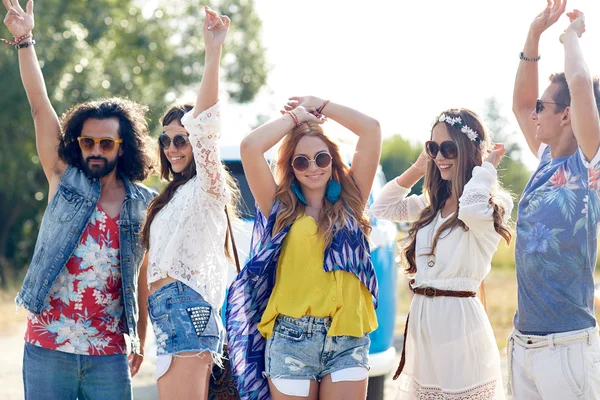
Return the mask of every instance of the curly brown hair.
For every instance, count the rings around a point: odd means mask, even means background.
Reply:
[[[148,108],[132,101],[127,99],[116,97],[78,104],[66,111],[61,118],[61,123],[63,132],[58,149],[58,156],[67,164],[85,170],[83,157],[77,139],[81,134],[84,123],[89,119],[96,119],[100,120],[114,118],[119,121],[119,133],[122,143],[123,155],[118,158],[117,167],[118,174],[127,178],[132,181],[144,181],[155,169],[148,142],[149,137],[148,126],[145,116]]]

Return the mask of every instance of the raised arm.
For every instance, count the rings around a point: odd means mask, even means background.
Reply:
[[[351,131],[359,137],[354,154],[350,171],[361,193],[361,197],[364,203],[367,203],[374,178],[380,161],[382,137],[379,122],[375,119],[364,114],[356,110],[311,96],[303,97],[292,97],[285,109],[293,109],[297,105],[301,105],[318,116],[321,114],[325,115]]]
[[[244,170],[249,186],[257,204],[263,214],[268,217],[276,194],[277,187],[271,170],[264,156],[265,153],[274,146],[287,134],[295,127],[295,122],[290,114],[284,114],[279,118],[257,128],[242,140],[240,148],[242,162]],[[324,119],[320,119],[307,112],[304,107],[297,107],[294,111],[299,123],[306,122],[322,123]]]
[[[422,211],[427,205],[423,195],[418,196],[416,195],[407,196],[410,192],[410,188],[420,180],[424,176],[429,156],[423,151],[415,163],[408,168],[405,172],[385,185],[378,196],[374,201],[370,208],[371,213],[377,218],[399,222],[415,222],[420,216]]]
[[[593,79],[585,62],[579,42],[579,39],[585,30],[585,17],[580,11],[576,10],[568,14],[571,23],[565,32],[561,35],[560,40],[564,44],[565,56],[565,75],[571,96],[570,115],[572,129],[579,146],[587,160],[591,161],[596,156],[600,143],[600,125],[598,107],[594,93]]]
[[[539,41],[542,33],[549,27],[556,22],[565,10],[566,4],[566,0],[547,0],[547,7],[535,18],[530,27],[519,64],[514,88],[513,99],[513,112],[516,118],[531,151],[536,157],[541,143],[536,137],[536,126],[531,117],[532,112],[534,112],[539,91],[538,84],[538,71]]]
[[[33,45],[29,45],[18,50],[21,79],[26,92],[34,120],[35,127],[37,151],[45,174],[50,186],[50,199],[66,167],[65,163],[60,160],[58,154],[58,147],[60,140],[60,126],[58,117],[49,100],[42,72]],[[26,6],[26,11],[22,9],[18,0],[2,0],[7,12],[4,22],[13,37],[18,38],[31,33],[34,27],[33,0],[29,0]],[[31,41],[31,38],[25,40]]]

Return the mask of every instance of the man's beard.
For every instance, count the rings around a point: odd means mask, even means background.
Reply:
[[[89,178],[95,178],[99,179],[111,173],[115,168],[118,162],[118,158],[113,159],[115,160],[109,161],[106,157],[101,157],[91,156],[85,159],[84,167],[84,171]],[[104,164],[98,165],[94,165],[90,166],[90,160],[100,160],[104,161]]]

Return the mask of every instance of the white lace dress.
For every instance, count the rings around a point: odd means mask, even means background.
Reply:
[[[421,295],[415,295],[412,301],[406,343],[406,364],[398,380],[398,399],[408,399],[463,400],[504,399],[499,353],[489,320],[481,302],[476,298],[437,297],[431,298]],[[468,226],[469,230],[465,232],[460,226],[442,234],[437,244],[433,267],[427,265],[433,259],[427,256],[436,231],[450,216],[443,218],[439,212],[432,223],[417,232],[416,249],[417,272],[414,276],[414,287],[433,287],[439,289],[459,291],[476,291],[491,267],[490,262],[501,238],[493,228],[492,209],[489,204],[491,194],[506,206],[508,219],[513,206],[512,199],[503,192],[496,193],[497,176],[495,168],[488,162],[474,168],[472,178],[466,185],[459,201],[458,218]],[[396,221],[416,221],[426,206],[423,196],[409,195],[410,189],[401,187],[394,179],[386,185],[370,209],[376,217]]]
[[[188,132],[198,175],[179,188],[171,200],[156,216],[150,228],[148,284],[169,276],[182,282],[194,289],[217,310],[221,308],[225,295],[228,264],[224,251],[227,222],[224,210],[230,198],[219,151],[220,123],[219,102],[193,118],[194,109],[184,115],[181,122]]]

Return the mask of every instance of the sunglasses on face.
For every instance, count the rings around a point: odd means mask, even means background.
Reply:
[[[77,138],[79,145],[82,150],[89,151],[93,150],[96,144],[98,144],[102,152],[112,152],[117,144],[122,143],[122,139],[106,138],[98,138],[83,136]]]
[[[332,160],[331,155],[327,152],[323,151],[316,154],[314,159],[310,159],[303,155],[299,155],[294,158],[291,165],[296,171],[301,172],[306,171],[309,167],[311,162],[315,163],[317,167],[322,169],[326,168],[331,164]]]
[[[189,139],[187,135],[179,134],[175,135],[172,139],[166,134],[162,132],[158,139],[161,149],[165,150],[169,148],[172,142],[176,149],[181,150],[185,148],[189,143]]]
[[[435,141],[426,141],[426,153],[430,158],[435,159],[440,152],[445,159],[453,159],[457,158],[458,154],[458,148],[455,142],[451,141],[445,141],[438,145]]]
[[[558,103],[543,101],[539,99],[536,100],[536,105],[535,112],[536,114],[540,114],[544,109],[545,108],[543,104],[551,104],[560,105],[565,107],[569,105],[567,105],[560,103]]]

